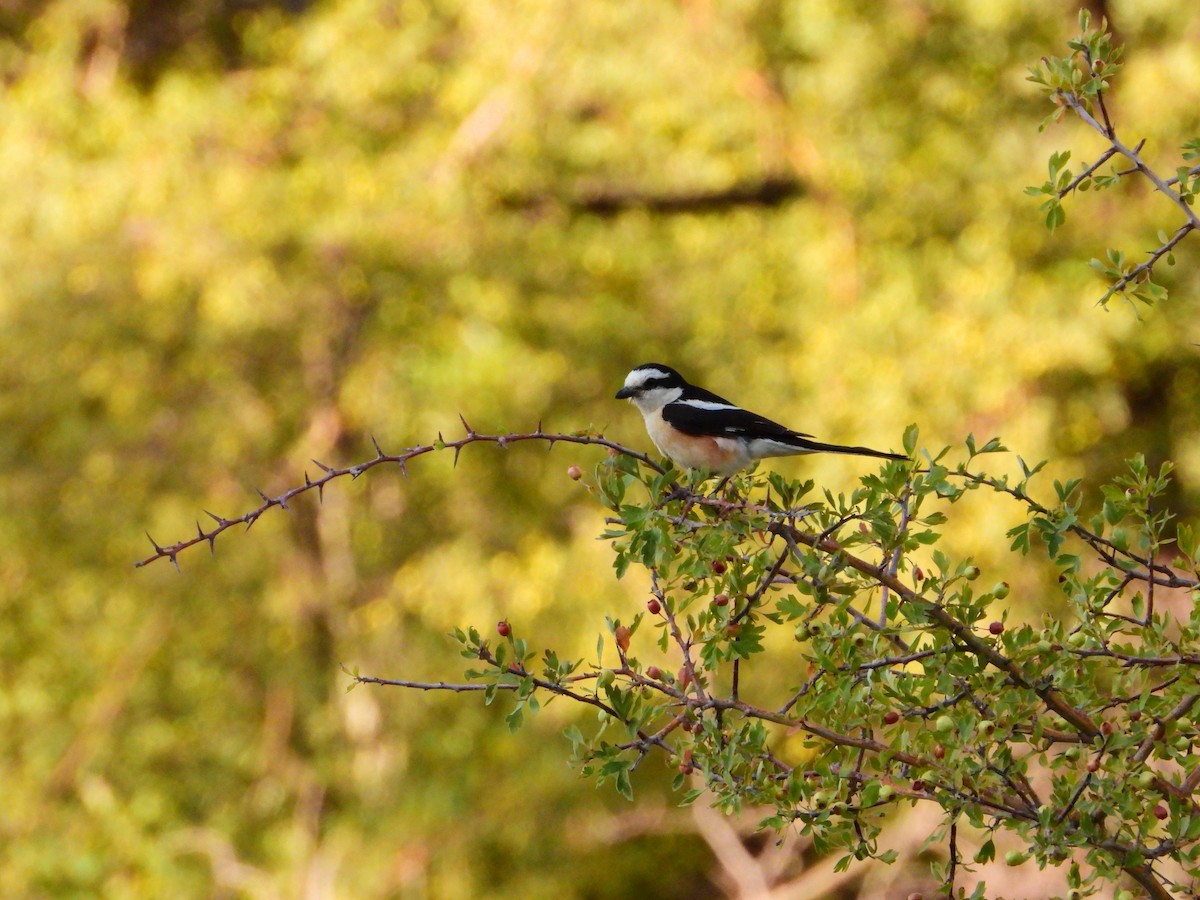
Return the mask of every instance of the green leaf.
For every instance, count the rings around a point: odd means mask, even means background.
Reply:
[[[521,726],[523,719],[523,707],[520,703],[506,716],[505,720],[511,732],[517,731]]]
[[[1045,219],[1045,227],[1052,232],[1065,223],[1065,210],[1060,202],[1056,201],[1049,204]]]
[[[563,732],[572,745],[573,752],[578,753],[581,747],[585,744],[585,740],[578,726],[574,725],[569,725]]]
[[[974,861],[981,864],[988,863],[995,859],[996,855],[996,849],[993,841],[990,839],[983,843],[974,856]]]
[[[690,789],[684,794],[679,806],[684,807],[689,806],[705,793],[703,789]]]
[[[628,801],[633,801],[634,797],[628,768],[622,768],[616,775],[615,784],[617,792]]]
[[[903,435],[902,444],[906,454],[910,456],[914,453],[919,433],[918,427],[915,423],[907,426],[904,431]]]

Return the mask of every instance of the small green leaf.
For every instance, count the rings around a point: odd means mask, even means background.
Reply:
[[[987,863],[995,859],[996,853],[995,843],[989,839],[983,844],[974,856],[975,863]]]
[[[1065,223],[1065,211],[1060,203],[1056,201],[1050,204],[1046,215],[1045,226],[1048,230],[1052,232]]]
[[[511,732],[517,731],[520,727],[523,720],[523,707],[519,703],[506,717],[506,722]]]

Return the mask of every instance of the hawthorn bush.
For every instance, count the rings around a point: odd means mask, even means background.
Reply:
[[[352,673],[355,682],[416,688],[512,694],[511,727],[559,696],[597,709],[594,730],[568,732],[582,770],[631,798],[630,773],[653,751],[677,766],[684,804],[707,792],[720,809],[768,808],[761,827],[809,834],[820,851],[890,861],[895,854],[877,841],[883,818],[898,804],[935,803],[942,811],[948,863],[938,873],[952,894],[958,870],[996,855],[990,838],[967,860],[958,853],[957,828],[1013,832],[1027,849],[1008,853],[1008,863],[1069,864],[1068,880],[1075,892],[1125,873],[1153,897],[1183,887],[1200,849],[1200,819],[1192,795],[1200,780],[1192,749],[1200,734],[1190,713],[1200,694],[1200,613],[1189,598],[1199,587],[1196,536],[1160,508],[1171,470],[1132,459],[1127,474],[1102,488],[1102,511],[1084,521],[1080,480],[1053,483],[1052,500],[1038,501],[1030,484],[1043,466],[1020,463],[1020,479],[989,476],[979,465],[1003,446],[968,438],[962,451],[917,452],[916,428],[903,436],[911,462],[889,462],[846,496],[761,471],[736,477],[718,494],[707,483],[594,434],[483,435],[470,429],[462,440],[437,442],[324,473],[235,520],[216,517],[217,526],[171,546],[158,546],[147,561],[177,554],[334,479],[476,443],[566,442],[609,449],[588,487],[610,513],[603,536],[612,546],[617,576],[647,579],[646,609],[626,621],[612,617],[591,661],[540,649],[506,620],[491,634],[473,627],[455,633],[470,664],[468,684],[424,683]],[[940,549],[947,508],[980,491],[1002,494],[1023,507],[1026,521],[1007,532],[1014,553],[1046,555],[1059,573],[1056,609],[1039,623],[1011,623],[994,611],[1009,585],[989,584],[971,558],[956,559]],[[786,761],[777,747],[798,730],[811,751],[800,766]],[[1190,615],[1179,618],[1163,608],[1164,591],[1188,591]],[[604,665],[606,643],[618,664]]]

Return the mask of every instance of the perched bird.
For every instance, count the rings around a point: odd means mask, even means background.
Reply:
[[[896,460],[907,459],[903,455],[857,446],[845,446],[818,442],[809,435],[791,430],[771,420],[741,408],[713,393],[689,383],[672,367],[648,362],[633,369],[616,395],[616,399],[629,399],[643,415],[649,436],[659,451],[682,467],[729,475],[759,459],[822,452],[860,455]]]

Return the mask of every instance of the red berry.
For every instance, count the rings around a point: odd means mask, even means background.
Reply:
[[[506,638],[510,636],[511,632],[511,627],[507,620],[502,620],[497,623],[497,632],[501,637]]]
[[[901,717],[896,711],[889,711],[884,714],[883,718],[884,724],[891,725],[897,723]]]
[[[660,668],[654,665],[646,667],[645,673],[646,677],[655,680],[660,680],[662,676],[662,672]]]
[[[914,581],[920,582],[924,580],[925,574],[920,566],[916,566],[913,571]]]
[[[989,624],[989,632],[994,635],[999,635],[1004,632],[1005,627],[1003,623],[999,621],[995,621]]]
[[[946,753],[946,750],[944,746],[939,744],[934,747],[933,751],[933,755],[936,759],[940,760],[944,758]]]
[[[721,575],[725,573],[727,569],[725,562],[718,560],[714,560],[711,564],[711,568],[714,574]]]
[[[1161,803],[1155,806],[1154,813],[1155,817],[1161,820],[1166,820],[1169,816],[1169,810],[1165,805]]]
[[[567,474],[570,479],[577,481],[582,477],[582,469],[576,465],[570,465],[567,470]]]
[[[727,606],[729,602],[729,595],[722,593],[715,596],[712,601],[714,606],[721,607]]]
[[[925,791],[926,787],[925,783],[920,780],[915,780],[912,785],[913,792],[923,793]]]
[[[1110,721],[1104,721],[1101,725],[1101,731],[1106,736],[1113,734],[1115,731],[1115,725]]]
[[[661,606],[658,600],[652,598],[647,603],[647,608],[650,613],[655,615],[659,614],[661,610]]]

